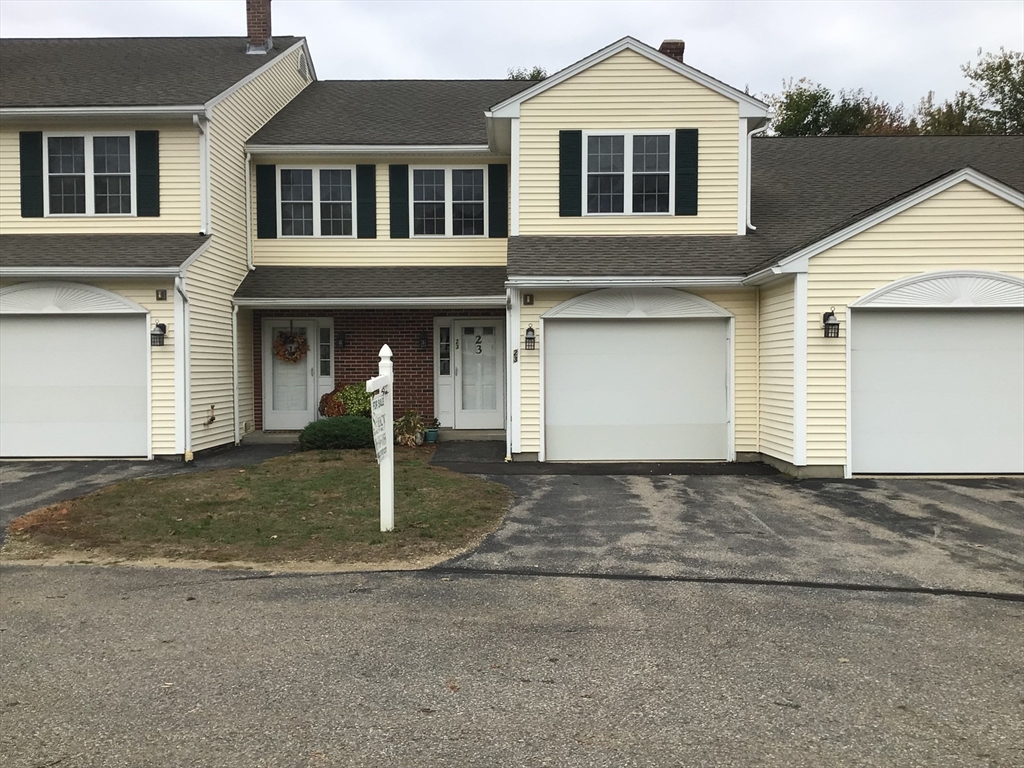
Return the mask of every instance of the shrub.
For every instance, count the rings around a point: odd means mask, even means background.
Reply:
[[[396,441],[399,445],[414,446],[422,442],[423,439],[422,434],[424,430],[423,419],[412,409],[406,411],[404,415],[395,422],[394,426]]]
[[[361,384],[350,384],[341,389],[340,398],[344,405],[346,415],[356,416],[369,417],[371,410],[371,394],[366,391],[365,383]]]
[[[321,416],[331,417],[345,415],[345,406],[341,396],[341,392],[338,388],[332,391],[323,395],[320,399],[318,411]]]
[[[299,437],[300,450],[345,449],[374,448],[371,420],[360,416],[346,415],[328,418],[312,422],[303,429]]]

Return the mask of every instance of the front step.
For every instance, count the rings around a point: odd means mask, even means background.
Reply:
[[[443,442],[466,441],[505,441],[506,437],[506,433],[504,429],[494,430],[477,430],[453,429],[441,428],[438,433],[438,441]]]

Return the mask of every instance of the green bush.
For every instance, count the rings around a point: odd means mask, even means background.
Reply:
[[[374,448],[371,420],[361,416],[345,415],[318,420],[310,423],[300,432],[299,443],[301,450]]]
[[[371,394],[366,391],[365,384],[350,384],[341,389],[340,398],[344,404],[346,415],[366,417],[370,417],[371,407]]]

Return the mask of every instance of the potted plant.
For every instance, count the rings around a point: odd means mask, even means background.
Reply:
[[[413,410],[408,410],[394,423],[395,439],[396,443],[401,445],[414,446],[421,445],[424,441],[424,424],[422,418]]]
[[[425,430],[425,443],[436,443],[438,438],[439,421],[436,417],[430,421]]]

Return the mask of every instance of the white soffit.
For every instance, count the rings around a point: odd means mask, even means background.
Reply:
[[[732,317],[729,312],[707,300],[681,291],[666,288],[638,289],[609,288],[588,293],[569,300],[555,307],[543,315],[543,319],[596,318],[685,318]]]
[[[147,313],[145,309],[124,297],[109,291],[85,284],[65,282],[34,282],[14,285],[0,290],[0,314],[130,314]]]
[[[850,308],[1024,308],[1024,280],[1010,275],[994,272],[961,270],[926,273],[902,279],[874,291],[851,303]]]

